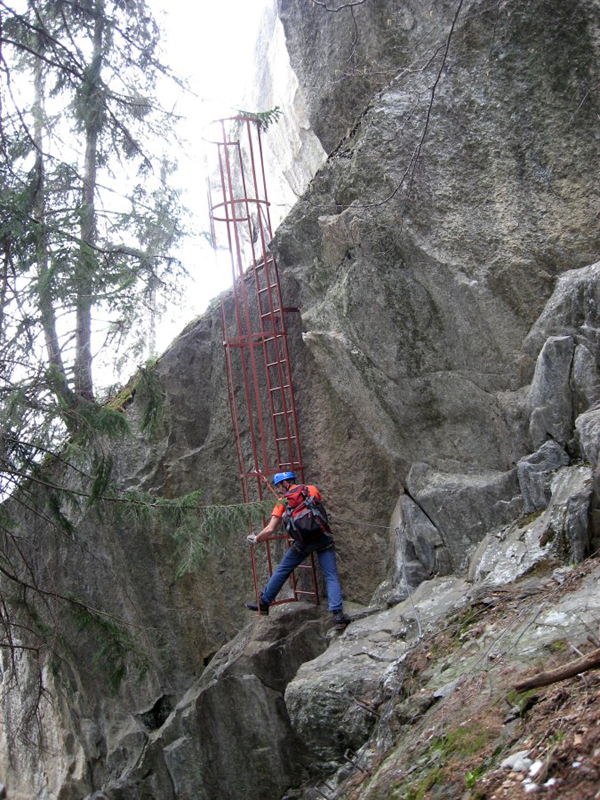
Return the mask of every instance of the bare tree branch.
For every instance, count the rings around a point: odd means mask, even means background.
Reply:
[[[553,670],[543,671],[530,678],[515,684],[514,687],[517,692],[524,692],[530,689],[549,685],[556,682],[572,677],[581,673],[600,666],[600,648],[568,664]]]
[[[322,0],[312,0],[312,4],[323,8],[327,11],[331,13],[336,13],[342,10],[349,8],[353,8],[356,6],[362,5],[367,0],[356,0],[356,2],[348,3],[344,3],[336,8],[331,8]]]
[[[0,572],[11,581],[24,588],[31,590],[37,594],[63,601],[67,604],[81,608],[92,614],[107,618],[125,626],[147,631],[153,629],[146,626],[137,625],[116,615],[101,610],[93,607],[73,597],[66,596],[53,591],[49,591],[21,579],[17,576],[12,574],[0,564]]]
[[[419,141],[412,155],[399,183],[387,197],[380,201],[359,206],[360,207],[377,207],[385,204],[395,197],[402,187],[409,173],[411,173],[411,179],[408,188],[409,193],[413,182],[415,169],[421,153],[428,131],[437,87],[440,81],[446,62],[451,41],[460,12],[465,0],[459,0],[458,6],[452,22],[450,30],[447,38],[441,64],[434,82],[430,90],[431,94],[426,115],[425,124]]]

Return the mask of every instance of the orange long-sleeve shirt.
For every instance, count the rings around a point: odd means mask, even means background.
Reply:
[[[320,491],[316,486],[312,485],[306,485],[308,492],[309,497],[315,497],[317,500],[322,501],[322,497]],[[282,501],[276,504],[273,510],[272,515],[278,518],[282,517],[285,511],[285,505]],[[298,484],[293,484],[288,491],[291,492],[297,488]]]

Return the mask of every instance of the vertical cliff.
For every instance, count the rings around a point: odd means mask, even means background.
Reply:
[[[491,547],[499,530],[510,530],[517,550],[526,535],[519,526],[525,515],[551,508],[535,534],[541,555],[554,536],[553,557],[582,558],[597,530],[597,441],[600,382],[597,186],[597,27],[600,5],[596,0],[461,0],[358,2],[334,13],[321,4],[278,0],[278,17],[268,29],[283,33],[294,80],[285,132],[292,126],[294,102],[302,110],[305,133],[295,133],[311,153],[298,172],[302,181],[328,155],[274,237],[286,305],[300,309],[288,315],[289,340],[307,476],[322,487],[334,523],[343,589],[348,601],[394,606],[385,619],[360,623],[374,647],[361,640],[329,649],[308,677],[297,669],[327,649],[326,624],[318,609],[293,609],[245,630],[251,578],[243,533],[211,544],[201,570],[177,580],[175,547],[169,531],[114,514],[79,513],[77,541],[65,542],[41,520],[20,512],[22,545],[35,554],[34,565],[58,593],[72,593],[139,629],[148,661],[141,679],[131,664],[117,693],[110,696],[96,671],[94,633],[60,620],[74,647],[68,671],[54,673],[41,656],[41,673],[51,691],[39,717],[42,746],[34,746],[13,724],[24,715],[39,672],[23,653],[17,666],[3,655],[3,690],[13,699],[3,707],[3,774],[13,797],[110,798],[275,797],[301,782],[311,765],[310,730],[319,740],[321,763],[340,755],[345,740],[325,741],[327,730],[347,730],[354,747],[360,746],[370,727],[352,705],[352,697],[385,683],[398,659],[406,593],[429,579],[443,581],[419,595],[435,619],[468,591],[463,581],[484,579],[500,556]],[[207,504],[240,500],[225,378],[219,308],[215,303],[202,318],[188,326],[159,360],[156,371],[165,396],[159,429],[114,447],[115,476],[122,486],[172,498],[200,488]],[[328,693],[332,674],[348,680],[333,701]],[[309,697],[332,714],[316,718],[306,713]],[[143,411],[138,395],[126,411],[133,424]],[[508,569],[497,581],[518,577]]]

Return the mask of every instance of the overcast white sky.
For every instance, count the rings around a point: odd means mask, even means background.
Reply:
[[[162,100],[167,107],[175,104],[175,110],[186,118],[181,130],[188,143],[178,157],[180,164],[179,179],[184,189],[184,201],[194,215],[190,223],[196,231],[207,230],[209,225],[206,206],[206,183],[203,167],[204,151],[202,137],[210,120],[234,114],[243,104],[242,90],[251,71],[251,62],[262,9],[273,0],[198,0],[194,3],[177,0],[150,0],[150,4],[163,30],[163,61],[189,82],[190,94],[178,93],[171,84]],[[184,310],[165,315],[157,335],[158,351],[162,351],[188,321],[204,311],[210,300],[230,284],[229,259],[221,259],[219,265],[205,241],[187,241],[180,254],[194,278]]]

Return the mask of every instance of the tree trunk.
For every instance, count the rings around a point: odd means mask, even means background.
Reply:
[[[34,121],[33,135],[36,150],[35,173],[36,182],[33,199],[33,216],[36,224],[34,229],[38,280],[38,299],[47,356],[50,367],[50,378],[51,388],[59,398],[66,402],[68,408],[73,405],[74,397],[68,383],[59,343],[49,270],[48,242],[46,224],[45,172],[44,159],[44,90],[42,60],[36,60],[35,65],[34,80],[35,98],[33,111]]]
[[[101,77],[104,18],[103,0],[97,0],[95,4],[94,38],[92,60],[86,72],[82,109],[84,120],[85,143],[80,234],[81,241],[76,268],[77,288],[76,323],[75,387],[77,395],[89,401],[94,401],[92,370],[91,336],[94,275],[96,267],[96,256],[97,224],[95,204],[97,173],[98,141],[102,126],[103,108],[100,85]]]

